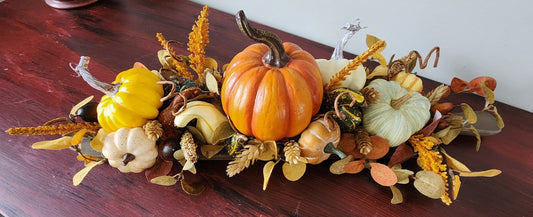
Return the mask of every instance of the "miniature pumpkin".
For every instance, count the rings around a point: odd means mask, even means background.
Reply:
[[[307,128],[302,132],[299,141],[298,139],[298,144],[301,150],[301,156],[306,158],[309,164],[318,164],[322,162],[330,157],[331,153],[327,153],[324,149],[329,144],[333,144],[334,148],[339,144],[341,135],[340,129],[336,122],[330,119],[322,118],[315,121],[311,122]]]
[[[391,79],[401,84],[399,85],[409,91],[416,92],[421,92],[423,88],[422,80],[414,74],[403,71],[402,71],[398,73]]]
[[[381,93],[380,97],[375,104],[371,104],[363,110],[363,126],[370,134],[379,136],[386,139],[389,143],[391,147],[395,147],[406,141],[413,134],[423,128],[430,117],[430,103],[428,99],[417,92],[410,92],[403,88],[395,81],[388,81],[381,79],[376,79],[370,83],[367,87],[376,89]]]
[[[283,43],[273,34],[250,27],[244,14],[241,10],[237,16],[238,23],[241,29],[248,37],[261,43],[253,44],[235,56],[227,67],[223,84],[221,90],[221,100],[224,111],[230,118],[236,129],[245,135],[253,136],[262,140],[276,140],[297,135],[304,130],[311,120],[311,117],[319,111],[322,99],[323,90],[320,72],[313,56],[292,43]]]
[[[158,108],[162,106],[160,99],[164,95],[162,85],[155,83],[160,80],[157,75],[145,68],[133,68],[122,72],[117,75],[115,81],[110,84],[98,80],[88,72],[87,66],[89,61],[89,57],[81,57],[80,62],[75,69],[83,78],[92,87],[105,93],[97,107],[97,118],[100,125],[108,132],[114,132],[120,128],[127,127],[131,128],[135,127],[139,127],[145,124],[147,120],[156,118],[159,113]]]
[[[141,127],[136,128],[121,128],[114,132],[110,133],[106,136],[102,150],[102,154],[106,157],[109,163],[113,167],[118,168],[121,172],[126,173],[130,172],[137,173],[141,172],[144,170],[153,166],[158,155],[158,151],[155,141],[148,138]]]

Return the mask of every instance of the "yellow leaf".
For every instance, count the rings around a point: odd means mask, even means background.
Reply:
[[[373,54],[373,58],[377,59],[381,66],[387,66],[387,62],[383,55],[381,53],[377,52]]]
[[[451,143],[460,133],[462,129],[460,128],[450,128],[448,132],[445,136],[441,137],[442,142],[447,145]]]
[[[367,33],[366,41],[367,47],[370,48],[375,44],[380,41],[383,41],[375,36],[368,34]],[[380,51],[384,50],[386,46],[386,44],[384,44],[382,48],[378,50]]]
[[[496,107],[493,107],[493,112],[495,119],[496,117],[498,127],[501,129],[504,128],[504,122],[502,117],[498,114],[497,109]]]
[[[307,164],[302,163],[294,164],[284,163],[282,167],[283,173],[287,180],[292,181],[296,181],[300,179],[305,173]]]
[[[471,170],[465,165],[459,161],[452,157],[444,151],[441,151],[441,152],[445,157],[446,164],[453,169],[456,170],[463,172],[470,172]]]
[[[476,151],[479,151],[481,143],[481,137],[477,129],[472,125],[470,127],[470,131],[475,135],[476,139]]]
[[[371,73],[367,75],[367,80],[370,79],[371,79],[377,76],[386,76],[388,71],[388,67],[386,66],[380,65],[376,67]]]
[[[101,152],[103,147],[104,141],[107,136],[109,133],[105,130],[102,128],[100,128],[95,137],[91,140],[90,144],[93,149]]]
[[[403,202],[403,196],[400,190],[394,185],[390,186],[389,186],[392,192],[393,196],[393,198],[391,200],[391,204],[399,204]]]
[[[498,175],[502,172],[499,170],[495,169],[491,169],[489,170],[482,171],[476,172],[461,172],[459,175],[463,177],[493,177]]]
[[[191,184],[187,183],[183,178],[181,181],[181,186],[182,188],[187,194],[192,195],[198,195],[204,191],[206,187],[205,186],[205,185],[197,183],[195,184]]]
[[[206,87],[207,87],[209,91],[214,93],[219,94],[219,91],[218,82],[213,74],[214,73],[208,72],[206,74]]]
[[[215,70],[218,68],[218,64],[215,59],[208,57],[207,56],[204,60],[204,66],[207,68]]]
[[[474,111],[469,105],[465,103],[461,103],[461,107],[466,119],[469,123],[474,124],[477,122],[477,116]]]
[[[485,98],[489,105],[490,104],[494,104],[495,100],[495,95],[493,91],[485,85],[485,81],[484,81],[480,83],[480,87],[481,87],[485,95]]]
[[[65,136],[58,139],[45,141],[42,141],[34,143],[32,146],[33,149],[40,149],[55,150],[59,150],[70,147],[71,145],[72,137]]]
[[[415,188],[421,193],[424,195],[433,199],[439,199],[445,192],[445,184],[442,178],[437,174],[430,171],[427,171],[423,170],[416,173],[416,178],[413,183]]]
[[[73,184],[74,186],[78,186],[83,180],[90,171],[95,167],[104,163],[103,159],[102,161],[94,161],[87,163],[85,167],[73,176]]]
[[[274,167],[277,163],[278,162],[270,161],[264,165],[263,171],[264,181],[263,186],[263,190],[266,190],[268,183],[272,173]]]
[[[83,106],[90,102],[93,98],[93,96],[90,96],[80,102],[74,106],[72,108],[70,112],[71,117],[72,116],[76,116],[78,110]]]
[[[458,175],[454,175],[453,186],[453,200],[457,200],[456,199],[458,195],[461,184],[460,177]]]
[[[172,176],[160,176],[155,178],[154,178],[150,180],[151,183],[166,186],[171,186],[177,183],[178,180]]]
[[[277,145],[275,141],[269,140],[271,141],[264,141],[261,145],[261,153],[257,159],[260,160],[264,161],[268,161],[273,159],[277,159],[278,149]]]
[[[71,145],[76,145],[80,144],[87,131],[87,129],[82,129],[80,130],[73,136],[71,141]]]

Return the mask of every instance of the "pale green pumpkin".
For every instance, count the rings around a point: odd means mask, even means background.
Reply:
[[[363,112],[363,126],[371,135],[377,135],[386,139],[389,143],[391,147],[395,147],[408,140],[409,137],[424,127],[430,117],[430,103],[428,99],[417,92],[410,92],[400,86],[399,82],[393,81],[389,81],[381,79],[376,79],[370,83],[367,87],[377,89],[381,94],[377,102],[366,107]],[[401,104],[397,100],[403,97],[405,101]],[[405,95],[410,95],[405,97]]]

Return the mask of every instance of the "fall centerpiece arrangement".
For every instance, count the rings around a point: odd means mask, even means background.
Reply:
[[[73,177],[73,185],[79,185],[92,168],[106,163],[122,172],[144,173],[149,181],[155,184],[170,186],[180,183],[185,193],[200,194],[205,186],[187,182],[183,173],[197,173],[195,163],[201,160],[226,160],[228,177],[235,176],[259,161],[266,161],[263,170],[265,191],[274,168],[280,165],[286,179],[296,181],[304,175],[308,166],[329,163],[331,173],[338,175],[357,174],[366,169],[377,185],[390,188],[393,196],[391,203],[402,203],[403,197],[396,185],[412,183],[420,193],[449,205],[458,196],[462,177],[491,177],[500,174],[499,170],[472,171],[444,150],[460,133],[475,136],[477,140],[476,149],[480,148],[482,135],[496,134],[504,125],[494,105],[495,79],[483,75],[468,82],[455,77],[449,86],[443,84],[428,92],[423,92],[423,82],[414,72],[415,68],[425,69],[431,56],[435,54],[433,67],[437,66],[440,49],[436,47],[424,58],[415,50],[400,58],[387,61],[381,53],[386,47],[385,41],[367,34],[366,43],[369,49],[352,59],[345,59],[342,54],[344,45],[362,26],[348,23],[344,28],[348,33],[338,43],[330,59],[317,59],[294,43],[284,42],[275,34],[252,27],[241,10],[236,16],[237,25],[244,35],[256,42],[234,56],[230,63],[220,66],[217,60],[206,56],[205,49],[209,42],[208,6],[204,6],[189,36],[187,44],[167,39],[160,33],[155,36],[163,48],[157,54],[161,67],[157,70],[151,70],[139,63],[117,75],[115,81],[108,83],[100,81],[89,72],[90,58],[84,56],[69,66],[91,86],[104,94],[99,102],[93,102],[91,96],[74,106],[69,114],[39,126],[10,128],[6,132],[12,135],[60,135],[58,139],[36,142],[31,148],[55,150],[71,149],[86,166]],[[482,110],[476,112],[466,102],[457,105],[446,101],[449,94],[477,94],[484,97],[486,102]],[[418,166],[413,168],[402,167],[403,163],[414,158]],[[176,46],[186,46],[189,52],[185,55],[176,53]],[[494,126],[496,130],[484,131],[486,125]]]

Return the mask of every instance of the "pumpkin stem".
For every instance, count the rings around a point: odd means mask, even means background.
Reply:
[[[86,56],[81,56],[79,62],[76,66],[75,63],[70,63],[70,65],[71,69],[75,71],[77,73],[92,87],[102,92],[107,95],[112,97],[117,93],[121,83],[116,83],[112,84],[100,81],[95,77],[88,71],[88,66],[90,59],[90,57]]]
[[[131,154],[132,153],[127,153],[123,155],[122,158],[123,159],[122,164],[124,166],[128,165],[127,164],[135,159],[135,155]]]
[[[241,9],[236,15],[236,20],[240,30],[248,37],[253,40],[262,43],[266,44],[271,49],[267,53],[263,58],[264,63],[274,67],[283,67],[290,61],[290,57],[288,55],[285,51],[283,44],[280,38],[276,35],[274,33],[252,27],[251,26],[243,11]]]
[[[323,151],[326,153],[334,154],[338,156],[340,159],[344,159],[346,156],[346,154],[345,154],[333,145],[334,144],[330,142],[324,147]]]
[[[408,92],[408,93],[397,99],[392,100],[391,103],[392,109],[393,107],[396,111],[397,110],[406,102],[413,96],[413,94],[412,92]]]
[[[357,23],[357,24],[346,23],[341,29],[348,30],[348,31],[341,40],[338,41],[330,59],[333,60],[339,60],[344,58],[343,55],[344,48],[347,43],[352,36],[356,33],[362,29],[367,28],[365,27],[361,27],[360,24],[359,19],[356,19]]]

